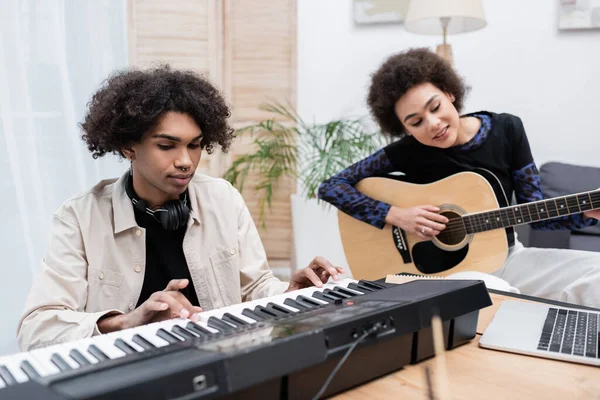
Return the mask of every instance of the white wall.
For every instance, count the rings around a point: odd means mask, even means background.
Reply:
[[[465,112],[483,110],[514,113],[523,119],[537,164],[553,160],[600,166],[600,30],[566,32],[557,30],[558,0],[483,0],[488,24],[483,30],[448,37],[453,49],[456,69],[473,89],[466,100]],[[418,35],[407,32],[402,24],[356,26],[352,20],[352,0],[299,0],[298,5],[298,111],[303,119],[321,122],[344,116],[367,115],[366,96],[370,76],[387,56],[411,47],[428,47],[432,49],[442,41],[441,37]],[[318,253],[338,265],[347,266],[337,229],[334,211],[325,211],[312,225],[318,224],[312,235],[296,235],[296,262],[301,266]]]
[[[518,115],[523,119],[537,164],[553,160],[600,166],[600,119],[600,29],[584,31],[557,31],[558,0],[483,0],[488,24],[483,30],[448,37],[453,49],[456,68],[472,88],[464,111],[488,110],[496,112],[508,112]],[[356,26],[352,19],[352,0],[299,0],[298,5],[298,110],[304,119],[321,121],[351,114],[367,114],[365,99],[370,75],[388,55],[412,47],[424,46],[434,49],[442,37],[418,35],[407,32],[402,24]]]

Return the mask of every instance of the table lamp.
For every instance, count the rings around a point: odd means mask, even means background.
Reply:
[[[463,33],[480,29],[486,26],[486,21],[481,0],[411,0],[404,24],[407,31],[415,33],[436,35],[443,34],[443,44],[437,46],[436,53],[451,64],[453,63],[452,49],[450,44],[447,44],[446,39],[447,34]]]

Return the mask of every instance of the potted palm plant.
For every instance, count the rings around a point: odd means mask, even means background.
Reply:
[[[290,107],[274,101],[260,107],[270,113],[273,117],[237,130],[236,135],[251,135],[253,151],[238,157],[224,174],[224,178],[241,191],[247,183],[250,175],[255,190],[259,192],[259,214],[258,223],[267,229],[265,225],[265,216],[269,209],[274,192],[279,182],[286,177],[295,179],[298,183],[299,195],[292,195],[292,218],[296,259],[297,266],[307,264],[316,253],[323,254],[317,247],[327,244],[329,248],[338,246],[343,258],[343,252],[337,229],[337,216],[334,210],[323,203],[318,204],[317,193],[320,184],[325,180],[385,145],[387,139],[377,131],[369,131],[361,118],[338,119],[324,123],[307,123]],[[318,236],[335,236],[339,243],[331,243],[331,239],[325,239]]]

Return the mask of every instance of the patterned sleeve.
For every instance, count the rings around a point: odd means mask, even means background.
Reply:
[[[538,170],[534,162],[532,162],[524,167],[513,172],[513,178],[515,186],[515,192],[517,200],[519,204],[543,200],[543,195],[541,189],[540,178]],[[569,230],[580,229],[591,226],[596,225],[598,221],[592,218],[585,220],[582,213],[559,217],[548,220],[531,223],[532,228],[538,230]]]
[[[350,166],[327,180],[320,185],[318,193],[319,198],[330,203],[345,213],[359,220],[367,223],[381,229],[385,224],[385,218],[391,206],[390,205],[371,198],[359,192],[354,186],[361,180],[368,177],[383,175],[395,171],[389,160],[384,150],[381,149],[368,157]]]

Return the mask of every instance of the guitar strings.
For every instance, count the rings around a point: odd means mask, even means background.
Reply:
[[[508,226],[493,227],[490,230],[503,228],[518,225],[510,223],[512,216],[501,217],[501,219],[490,222],[492,220],[484,218],[484,214],[490,214],[497,212],[513,208],[513,213],[515,208],[520,206],[512,206],[507,208],[466,215],[454,218],[450,218],[445,229],[440,232],[440,234],[444,232],[448,234],[457,233],[468,233],[469,230],[466,226],[465,218],[470,218],[475,220],[473,221],[467,221],[472,228],[487,227],[496,222],[509,223]],[[549,219],[558,218],[564,216],[575,214],[570,212],[566,215],[558,215],[554,217],[540,218],[540,212],[536,208],[535,212],[539,219],[535,219],[532,215],[531,211],[527,208],[530,220],[529,222],[523,222],[523,224]],[[590,194],[590,200],[592,204],[597,201],[600,202],[600,192],[595,192]],[[553,211],[558,213],[558,208],[550,209],[547,211],[542,213],[548,214]],[[568,202],[564,202],[567,206],[567,210],[574,206],[569,206]],[[519,218],[515,213],[514,219],[516,222]],[[599,208],[595,207],[594,206],[592,209],[584,211],[588,211]],[[527,207],[526,203],[520,207]],[[520,219],[524,219],[521,215]],[[470,232],[474,234],[478,232]]]

